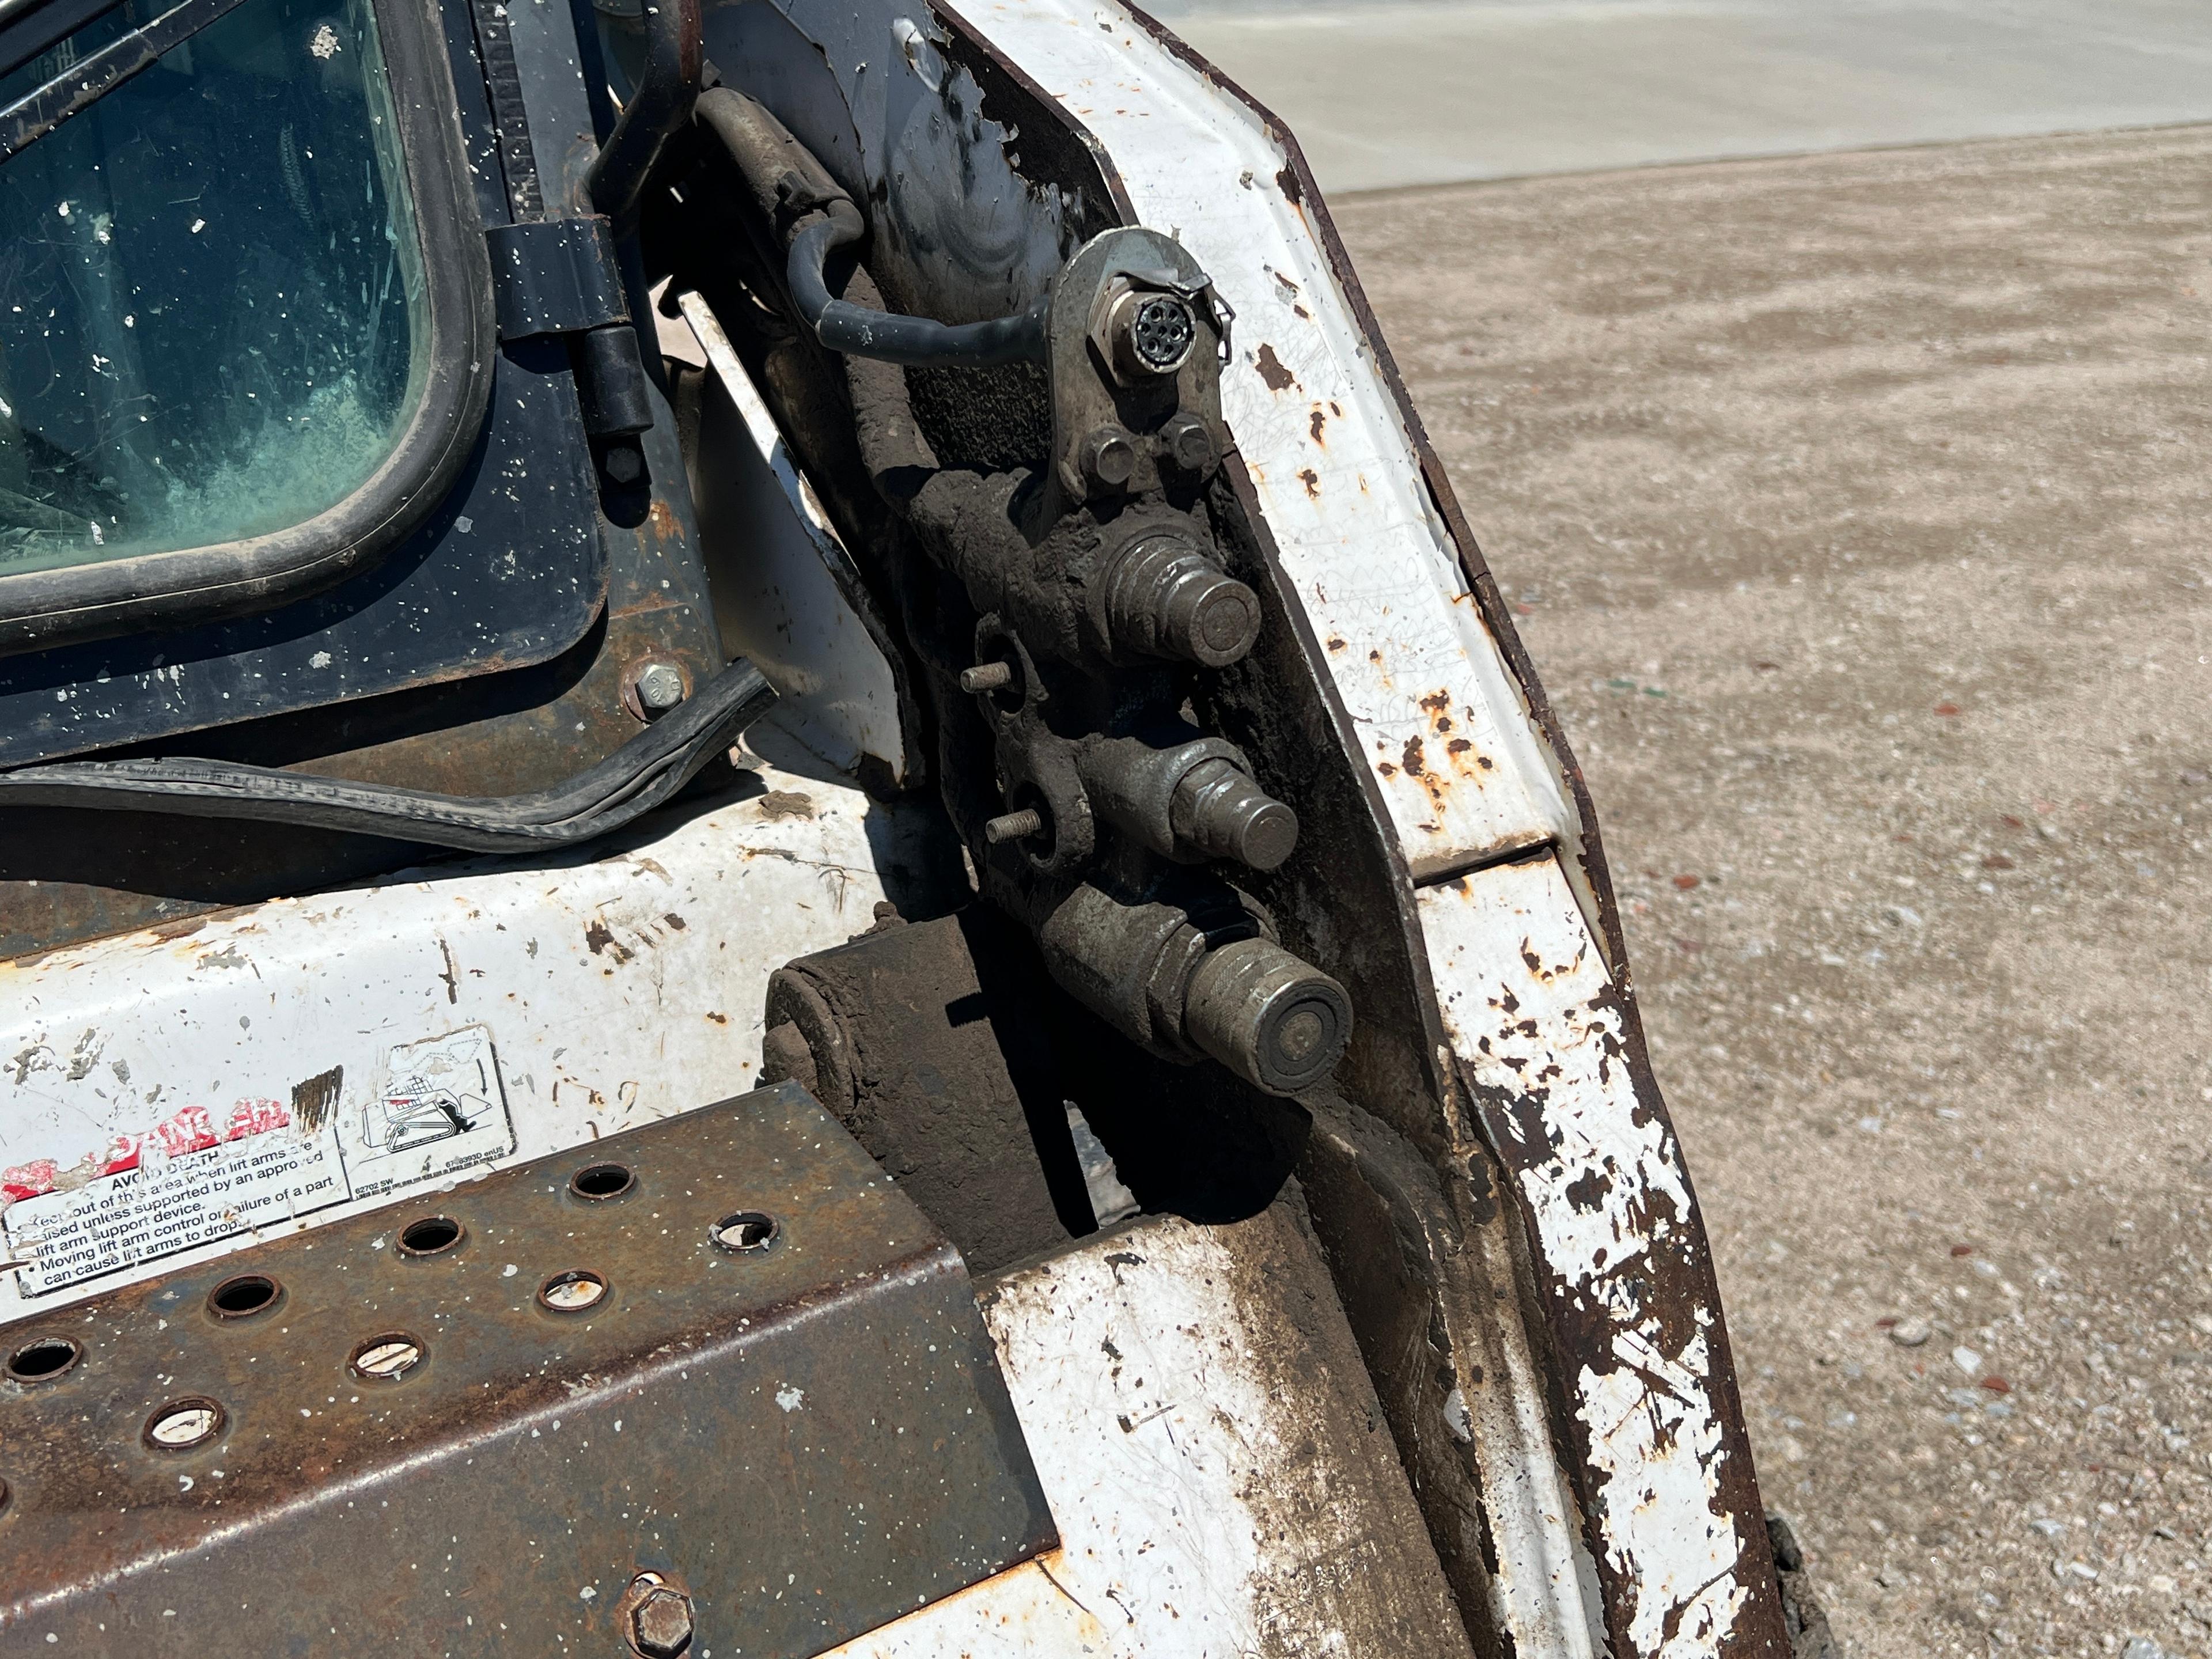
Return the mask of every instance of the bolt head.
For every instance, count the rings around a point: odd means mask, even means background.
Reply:
[[[679,705],[685,697],[684,678],[681,670],[671,663],[657,662],[647,665],[637,675],[635,685],[639,704],[650,714],[664,713]]]
[[[1085,478],[1095,489],[1120,489],[1128,485],[1134,474],[1137,459],[1136,447],[1129,434],[1118,426],[1106,425],[1091,429],[1080,441],[1077,458]]]
[[[603,455],[602,467],[608,478],[619,484],[635,483],[645,474],[645,462],[641,447],[634,443],[617,442],[609,446]]]
[[[1187,473],[1202,475],[1213,466],[1216,458],[1214,441],[1203,419],[1185,411],[1174,416],[1162,427],[1160,434],[1169,457],[1175,465]]]
[[[631,1644],[645,1659],[678,1659],[689,1649],[693,1633],[693,1616],[690,1599],[673,1589],[663,1587],[653,1589],[640,1599],[631,1613]]]

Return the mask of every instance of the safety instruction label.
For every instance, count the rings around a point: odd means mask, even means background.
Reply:
[[[307,1134],[295,1129],[285,1108],[270,1102],[260,1131],[218,1139],[210,1126],[198,1143],[149,1159],[131,1147],[127,1160],[82,1184],[17,1198],[0,1220],[21,1295],[32,1298],[227,1237],[283,1223],[293,1218],[345,1201],[351,1196],[333,1124]]]
[[[376,1088],[357,1115],[348,1117],[345,1157],[354,1195],[365,1199],[499,1161],[514,1152],[515,1136],[489,1030],[479,1024],[390,1048]]]
[[[227,1109],[185,1105],[146,1129],[115,1133],[104,1146],[71,1164],[40,1157],[0,1168],[0,1231],[21,1297],[40,1297],[196,1248],[265,1231],[331,1206],[368,1200],[507,1159],[517,1143],[489,1030],[478,1024],[383,1048],[367,1087],[347,1088],[347,1068],[336,1065],[292,1086],[290,1099],[242,1099]]]

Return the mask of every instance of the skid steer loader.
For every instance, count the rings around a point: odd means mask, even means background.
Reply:
[[[1826,1651],[1792,1542],[1763,1516],[1705,1233],[1644,1046],[1616,911],[1583,783],[1290,136],[1142,12],[1092,0],[0,0],[0,1653],[155,1656],[1443,1656],[1747,1659]]]

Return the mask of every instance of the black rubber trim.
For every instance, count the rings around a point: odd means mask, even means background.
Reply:
[[[775,702],[776,694],[751,665],[740,659],[690,699],[601,762],[556,787],[504,799],[459,797],[202,758],[163,758],[55,763],[0,774],[0,806],[39,806],[145,812],[301,825],[473,851],[515,852],[576,844],[614,830],[671,799]]]
[[[499,0],[471,0],[471,10],[489,99],[493,113],[511,212],[517,222],[534,222],[545,216],[538,165],[527,128],[526,107],[513,46],[507,6]]]
[[[0,654],[253,612],[322,590],[373,563],[415,529],[447,495],[476,443],[491,392],[496,330],[488,252],[463,150],[455,93],[435,0],[373,0],[425,270],[428,318],[428,377],[410,422],[376,472],[349,499],[303,523],[257,538],[0,578]],[[187,0],[148,27],[183,14],[216,15],[231,0]],[[143,40],[146,29],[117,45]]]

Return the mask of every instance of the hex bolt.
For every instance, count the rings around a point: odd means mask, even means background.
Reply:
[[[665,1584],[653,1587],[638,1600],[630,1614],[630,1644],[644,1659],[678,1659],[690,1648],[694,1630],[692,1605],[688,1595]]]
[[[1212,857],[1232,860],[1264,872],[1279,867],[1296,847],[1299,826],[1294,810],[1265,793],[1248,775],[1226,760],[1211,759],[1194,766],[1178,781],[1170,806],[1170,822],[1177,841]]]
[[[602,466],[607,477],[619,485],[636,483],[644,474],[645,464],[641,448],[634,443],[616,442],[609,446],[604,453]]]
[[[1012,681],[1013,671],[1010,665],[1003,661],[990,661],[962,671],[958,678],[959,688],[965,693],[978,694],[996,690],[1006,686]]]
[[[1025,809],[992,817],[983,825],[986,841],[994,846],[1033,836],[1041,833],[1044,826],[1042,814],[1036,809]]]
[[[673,664],[656,661],[647,664],[637,673],[635,683],[638,702],[649,716],[664,714],[681,704],[686,696],[683,672]]]
[[[1336,981],[1265,939],[1250,939],[1222,945],[1206,954],[1192,976],[1184,1005],[1183,1032],[1193,1043],[1249,1083],[1273,1095],[1293,1096],[1316,1086],[1332,1071],[1351,1036],[1352,1015],[1348,997]]]
[[[1256,641],[1262,622],[1258,598],[1249,587],[1224,573],[1194,542],[1170,532],[1141,539],[1114,564],[1106,581],[1105,605],[1111,638],[1117,647],[1146,655],[1177,659],[1218,668],[1242,659]]]
[[[1084,477],[1094,490],[1119,491],[1127,488],[1133,477],[1138,458],[1135,443],[1130,434],[1120,426],[1109,423],[1093,428],[1078,441],[1076,459]]]
[[[1170,417],[1161,428],[1158,435],[1166,454],[1176,467],[1186,473],[1201,477],[1211,471],[1218,459],[1213,438],[1203,418],[1184,410]]]

